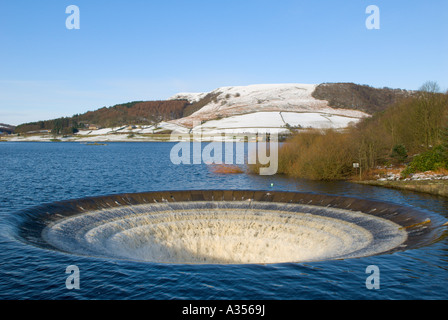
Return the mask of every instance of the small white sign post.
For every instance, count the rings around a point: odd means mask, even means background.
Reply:
[[[361,180],[361,174],[360,163],[353,163],[353,168],[356,168],[354,169],[359,170],[359,180]]]

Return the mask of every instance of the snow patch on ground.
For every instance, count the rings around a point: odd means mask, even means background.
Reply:
[[[404,179],[401,174],[405,167],[399,169],[395,168],[379,167],[376,168],[384,172],[375,175],[375,180],[380,181],[418,181],[441,180],[448,180],[448,175],[438,172],[431,171],[415,173],[414,174],[410,174]]]

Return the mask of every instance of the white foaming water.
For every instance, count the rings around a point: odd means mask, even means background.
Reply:
[[[189,203],[177,203],[174,208],[167,204],[147,204],[94,211],[60,220],[44,229],[43,238],[50,244],[60,250],[77,254],[161,263],[190,264],[236,264],[301,262],[359,257],[372,255],[392,250],[407,240],[407,233],[394,222],[367,214],[340,209],[291,204],[251,203],[246,202],[218,203],[201,202]]]

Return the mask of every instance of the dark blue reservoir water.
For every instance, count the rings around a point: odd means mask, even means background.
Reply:
[[[414,207],[431,212],[436,217],[447,219],[448,203],[447,198],[341,182],[313,182],[277,176],[261,176],[246,174],[216,174],[205,165],[173,165],[170,160],[171,143],[112,143],[94,146],[78,143],[22,143],[5,142],[0,144],[1,171],[0,204],[0,299],[255,299],[434,299],[448,299],[448,239],[444,238],[428,246],[407,251],[362,258],[311,263],[292,263],[261,265],[175,265],[124,261],[74,255],[38,248],[18,239],[14,217],[21,211],[44,203],[95,196],[165,190],[210,189],[228,189],[275,190],[309,192],[348,196],[391,202]],[[80,269],[80,290],[68,290],[66,286],[66,267],[74,264]],[[380,289],[366,288],[366,267],[376,265],[380,271]]]

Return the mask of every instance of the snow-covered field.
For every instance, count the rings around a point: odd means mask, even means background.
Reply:
[[[251,133],[270,133],[287,134],[291,132],[288,128],[305,129],[311,128],[324,129],[340,129],[348,127],[352,123],[358,122],[359,118],[354,118],[321,113],[307,113],[285,112],[257,112],[248,114],[233,116],[217,120],[212,120],[193,127],[193,132],[201,131],[205,134],[234,133],[238,134]]]

